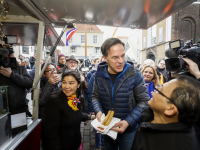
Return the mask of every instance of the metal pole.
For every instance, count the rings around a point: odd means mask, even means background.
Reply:
[[[87,58],[87,33],[86,28],[87,30],[87,24],[85,24],[85,58]]]
[[[60,40],[62,37],[67,27],[67,24],[63,29],[55,44],[53,48],[50,53],[50,55],[45,63],[45,64],[41,72],[36,80],[37,81],[34,81],[33,85],[32,90],[34,90],[39,82],[43,73],[46,68],[49,61],[55,50],[57,46],[60,41]]]

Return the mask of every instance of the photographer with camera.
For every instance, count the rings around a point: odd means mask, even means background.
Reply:
[[[195,78],[199,80],[200,82],[200,72],[197,64],[190,59],[186,58],[181,58],[188,64],[186,66],[192,75],[196,77]]]
[[[9,112],[10,110],[11,114],[15,114],[19,113],[26,112],[27,116],[31,116],[31,115],[28,109],[28,103],[26,99],[27,92],[26,89],[31,88],[33,83],[33,81],[29,74],[27,73],[26,68],[17,64],[16,59],[13,54],[14,53],[13,48],[9,48],[5,49],[6,48],[1,48],[0,51],[1,51],[0,54],[0,86],[5,86],[5,85],[9,86],[8,91],[8,96]]]

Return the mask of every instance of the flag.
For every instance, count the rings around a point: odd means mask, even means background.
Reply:
[[[66,35],[66,46],[68,46],[68,42],[73,35],[77,29],[78,28],[74,28],[74,29],[68,31]]]

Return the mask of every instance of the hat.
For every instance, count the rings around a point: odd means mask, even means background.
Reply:
[[[65,55],[63,54],[59,54],[58,57],[58,61],[60,57],[65,57]]]
[[[78,64],[78,62],[77,58],[73,55],[71,55],[67,60],[67,61],[72,60],[76,61]]]

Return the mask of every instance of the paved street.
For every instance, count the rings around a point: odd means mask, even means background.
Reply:
[[[83,149],[86,150],[95,150],[95,134],[93,132],[93,127],[91,125],[91,121],[90,121],[86,124],[88,125],[84,125],[84,122],[81,123],[81,133],[82,137]],[[32,114],[32,104],[31,95],[29,92],[27,95],[27,99],[29,99],[29,105],[28,103],[29,109],[29,110]]]

